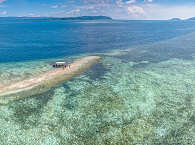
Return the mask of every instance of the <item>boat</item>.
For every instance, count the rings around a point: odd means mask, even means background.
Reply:
[[[56,68],[66,67],[66,63],[64,62],[57,62],[52,66]]]

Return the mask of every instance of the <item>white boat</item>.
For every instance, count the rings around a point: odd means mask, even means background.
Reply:
[[[58,67],[66,67],[66,63],[64,62],[57,62],[52,66],[57,68]]]

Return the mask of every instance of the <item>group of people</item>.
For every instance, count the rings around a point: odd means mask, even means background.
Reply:
[[[65,68],[69,68],[70,70],[70,63],[69,65],[63,64],[57,64],[57,63],[54,65],[52,66],[56,68],[61,68],[62,67],[64,71]]]
[[[63,71],[65,68],[69,68],[70,70],[70,65],[63,65]]]

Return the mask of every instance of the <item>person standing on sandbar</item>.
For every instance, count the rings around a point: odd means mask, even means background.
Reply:
[[[63,67],[63,71],[66,67],[66,66],[64,63]]]

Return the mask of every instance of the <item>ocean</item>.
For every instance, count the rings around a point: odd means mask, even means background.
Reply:
[[[21,81],[35,77],[51,70],[53,64],[57,61],[65,61],[70,63],[79,58],[92,55],[101,56],[101,61],[86,71],[57,86],[53,86],[49,91],[31,96],[26,93],[26,97],[14,99],[5,104],[0,104],[0,144],[41,144],[45,145],[54,144],[147,144],[193,144],[195,141],[194,130],[195,132],[195,116],[194,112],[195,106],[195,21],[140,21],[136,20],[128,21],[123,20],[103,21],[64,21],[60,20],[52,21],[25,20],[17,18],[0,18],[0,88]],[[6,100],[12,96],[1,97],[0,100]]]
[[[119,21],[105,22],[107,21],[99,22],[86,22],[78,21],[74,22],[70,21],[66,22],[62,21],[42,21],[26,20],[10,18],[1,18],[0,23],[0,47],[1,45],[0,52],[1,55],[0,60],[1,63],[8,62],[25,61],[52,58],[75,55],[85,53],[91,53],[99,51],[109,50],[123,48],[134,47],[132,46],[147,44],[169,39],[185,34],[192,32],[195,28],[195,24],[192,22],[183,22],[161,21]]]

